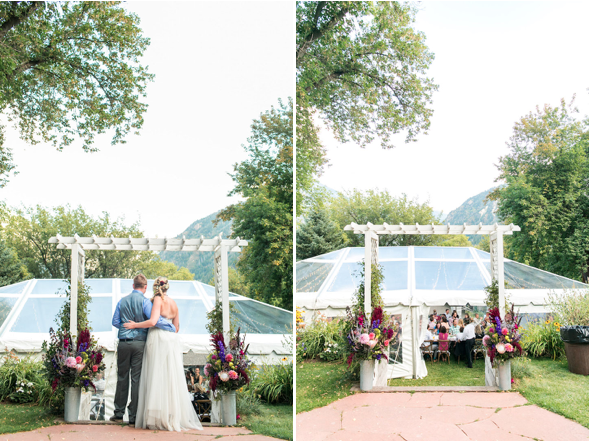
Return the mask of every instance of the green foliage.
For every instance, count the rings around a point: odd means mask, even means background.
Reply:
[[[90,287],[84,283],[78,282],[77,307],[77,331],[78,335],[85,329],[92,331],[88,318],[88,304],[93,301],[90,292]],[[66,290],[66,295],[67,301],[62,306],[56,317],[57,329],[65,333],[69,333],[70,329],[71,282],[72,281],[68,281],[68,286]]]
[[[459,247],[472,247],[472,244],[466,235],[452,235],[450,236],[445,236],[449,238],[439,243],[438,242],[438,246]]]
[[[312,210],[305,223],[298,228],[296,235],[296,258],[300,260],[324,254],[338,249],[343,246],[343,235],[334,222],[331,221],[324,209],[317,208]]]
[[[247,279],[244,275],[233,268],[228,267],[228,277],[229,291],[233,293],[239,294],[244,296],[249,297],[249,288],[248,284]],[[215,278],[213,275],[207,284],[212,285],[210,286],[215,286]]]
[[[0,406],[0,433],[4,434],[22,432],[28,432],[40,428],[45,428],[59,423],[56,419],[46,408],[33,404],[14,404],[2,403]]]
[[[296,338],[297,345],[296,348],[296,357],[297,361],[319,357],[328,360],[334,354],[328,354],[327,350],[333,344],[337,345],[338,354],[343,355],[342,360],[345,356],[344,349],[343,335],[345,335],[344,327],[345,323],[343,320],[335,319],[330,321],[324,317],[320,316],[302,328],[298,328]],[[335,352],[331,349],[328,352]]]
[[[522,379],[526,377],[531,377],[533,373],[532,365],[531,360],[525,356],[520,357],[516,357],[511,360],[511,374],[512,378],[518,379]]]
[[[491,285],[489,285],[484,288],[485,293],[485,303],[488,310],[499,307],[499,291],[498,282],[496,279],[492,279]],[[512,310],[509,300],[509,296],[505,290],[505,303],[504,307],[505,313]],[[507,285],[506,281],[504,285]]]
[[[43,367],[42,363],[36,360],[30,355],[20,358],[11,351],[7,353],[3,358],[0,365],[0,401],[8,400],[14,403],[29,403],[38,401],[40,392],[46,382],[41,373]]]
[[[448,213],[445,219],[444,223],[452,225],[461,225],[465,223],[469,225],[477,225],[481,223],[484,225],[492,225],[499,222],[496,212],[496,205],[494,201],[487,199],[487,196],[495,189],[494,187],[469,198],[457,208]],[[478,244],[483,240],[488,239],[488,235],[467,235],[468,239],[474,244]]]
[[[226,221],[233,220],[233,230],[232,237],[240,237],[249,240],[249,244],[242,252],[237,267],[244,276],[249,287],[249,297],[290,310],[293,304],[292,258],[293,248],[292,232],[293,226],[293,121],[292,101],[290,98],[287,103],[279,102],[279,106],[264,113],[252,125],[252,136],[248,139],[249,143],[245,148],[250,157],[243,162],[235,164],[233,178],[235,186],[229,195],[240,195],[246,200],[227,207],[218,214],[218,218]]]
[[[383,191],[371,190],[365,192],[355,189],[355,190],[342,192],[327,202],[327,209],[331,218],[337,225],[340,231],[352,222],[359,224],[366,224],[370,222],[376,225],[385,223],[394,224],[432,224],[441,224],[428,202],[420,203],[416,200],[410,199],[405,195],[398,197],[390,195],[387,190]],[[438,244],[442,236],[426,235],[379,235],[380,246],[425,246]],[[364,246],[364,236],[351,232],[346,232],[346,240],[345,245],[353,247]]]
[[[148,279],[154,279],[160,276],[166,277],[170,280],[194,280],[194,275],[186,268],[180,268],[173,263],[162,260],[159,256],[155,256],[152,260],[147,263],[142,272]]]
[[[506,186],[497,189],[488,197],[498,201],[498,215],[506,223],[513,223],[521,227],[521,232],[507,239],[511,249],[508,257],[531,266],[587,283],[589,267],[589,146],[588,117],[581,119],[573,103],[567,105],[563,99],[558,107],[545,106],[527,115],[515,124],[513,134],[508,143],[510,153],[500,158],[498,180],[506,181]]]
[[[259,366],[249,387],[250,387],[256,396],[263,401],[273,404],[284,403],[293,404],[293,363],[289,361],[276,364],[271,364],[263,363]]]
[[[390,135],[403,131],[407,132],[407,142],[415,140],[417,134],[427,131],[432,111],[429,107],[432,94],[438,88],[425,74],[433,59],[425,43],[425,35],[412,28],[416,12],[415,6],[407,3],[362,1],[324,2],[312,2],[298,1],[296,8],[296,57],[298,105],[311,109],[317,109],[320,117],[340,142],[351,140],[363,146],[378,137],[384,147],[391,147]],[[311,111],[308,119],[312,122]]]
[[[217,301],[211,311],[207,312],[206,316],[207,320],[206,329],[210,335],[221,333],[223,334],[223,307],[221,301]],[[233,302],[229,302],[230,325],[230,329],[229,331],[230,335],[234,335],[236,327],[236,317],[232,315],[237,313],[236,308]]]
[[[384,308],[383,300],[381,296],[382,284],[384,277],[383,272],[383,268],[381,265],[371,264],[371,306],[372,310],[377,307]],[[354,316],[358,317],[365,314],[364,304],[365,300],[365,264],[364,260],[360,264],[360,279],[359,286],[353,298],[352,311]]]
[[[589,326],[589,291],[566,290],[561,294],[551,291],[545,302],[550,306],[554,320],[562,326]]]
[[[148,106],[139,100],[146,95],[146,84],[154,78],[138,61],[149,44],[149,39],[142,37],[138,16],[126,11],[119,2],[24,2],[0,2],[0,15],[2,22],[0,33],[0,110],[9,121],[14,121],[22,139],[33,144],[47,142],[60,149],[71,144],[77,136],[81,138],[84,151],[94,151],[95,135],[111,131],[113,135],[111,144],[122,143],[129,132],[137,133],[143,124],[143,115]],[[6,160],[7,150],[1,146],[0,159]]]
[[[553,359],[562,357],[565,353],[564,344],[560,337],[560,327],[555,325],[558,322],[540,320],[535,322],[529,323],[527,329],[523,330],[521,344],[526,353],[533,357],[549,357]]]
[[[297,365],[296,413],[311,411],[313,409],[325,406],[339,399],[354,394],[351,390],[353,384],[348,378],[348,373],[347,364],[342,362],[336,362],[328,363],[309,360]]]
[[[194,274],[194,279],[206,283],[213,277],[214,271],[214,262],[210,252],[190,252],[192,253],[169,251],[162,251],[159,255],[162,260],[171,262],[178,266],[187,268],[189,272]],[[190,225],[188,228],[176,237],[181,238],[194,239],[203,237],[208,238],[212,238],[217,236],[221,233],[223,237],[230,237],[232,230],[232,221],[221,221],[217,219],[218,212],[197,220]],[[228,265],[230,269],[235,269],[239,254],[233,252],[228,254]]]
[[[14,250],[31,277],[40,278],[66,279],[70,277],[71,267],[71,253],[66,250],[58,250],[55,244],[49,244],[49,239],[59,234],[63,236],[73,236],[77,234],[83,237],[97,236],[134,237],[144,237],[137,222],[127,227],[120,218],[114,220],[105,212],[97,218],[90,217],[81,206],[74,209],[67,205],[49,209],[39,206],[33,208],[19,209],[9,215],[3,233],[6,244]],[[187,272],[162,262],[158,255],[149,251],[111,251],[89,250],[85,252],[85,278],[131,278],[147,269],[158,276],[158,270],[166,271],[182,280],[188,280]]]
[[[10,285],[29,278],[29,275],[25,267],[19,259],[15,251],[8,247],[4,241],[0,240],[0,286]]]

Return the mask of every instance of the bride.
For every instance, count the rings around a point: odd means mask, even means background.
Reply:
[[[179,325],[178,308],[174,300],[169,298],[167,294],[169,287],[168,280],[164,277],[159,277],[154,281],[152,298],[153,306],[150,319],[140,323],[131,321],[122,325],[128,328],[149,328],[143,359],[139,389],[139,396],[135,427],[163,430],[176,431],[191,429],[203,430],[201,425],[188,395],[183,365],[181,343],[178,335]],[[153,327],[160,316],[171,322],[176,329],[176,333]]]

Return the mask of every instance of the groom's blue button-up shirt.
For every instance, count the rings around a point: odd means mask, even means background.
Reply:
[[[150,318],[152,310],[152,302],[145,298],[140,291],[135,290],[130,294],[122,298],[118,303],[112,321],[112,325],[119,329],[118,339],[127,339],[146,340],[148,328],[127,329],[121,325],[130,321],[141,322]],[[172,332],[176,332],[176,328],[170,322],[165,320],[160,316],[155,326],[161,329]]]

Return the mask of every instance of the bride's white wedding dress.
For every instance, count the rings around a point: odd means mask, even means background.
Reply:
[[[177,431],[192,429],[203,429],[191,402],[187,387],[183,365],[181,343],[178,334],[153,327],[149,330],[144,352],[142,369],[139,387],[139,395],[135,426],[137,428]]]

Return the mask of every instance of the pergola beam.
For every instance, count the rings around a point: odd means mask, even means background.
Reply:
[[[398,234],[407,235],[416,234],[427,235],[431,234],[442,235],[457,235],[461,234],[472,235],[487,235],[496,232],[506,235],[511,235],[516,231],[521,231],[520,227],[514,224],[506,225],[500,225],[496,224],[492,225],[469,225],[465,224],[461,225],[437,225],[433,224],[429,225],[421,225],[417,224],[411,225],[399,224],[397,225],[385,223],[381,225],[374,225],[370,223],[363,225],[352,223],[344,227],[345,231],[352,231],[356,234],[363,234],[368,231],[372,231],[379,235],[390,234]]]

